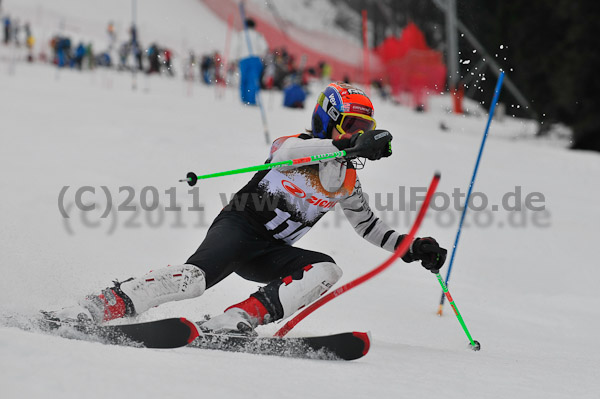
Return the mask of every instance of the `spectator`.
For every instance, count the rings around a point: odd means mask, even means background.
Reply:
[[[300,84],[294,82],[288,85],[284,90],[284,101],[283,106],[291,108],[304,108],[304,103],[306,98],[306,94],[304,90]]]
[[[391,97],[390,96],[389,87],[383,83],[382,79],[378,79],[374,81],[373,80],[373,85],[376,90],[384,101]]]
[[[130,29],[130,40],[131,50],[133,54],[134,64],[137,60],[137,69],[143,72],[142,49],[141,44],[139,43],[137,35],[137,30],[135,26],[136,25],[132,25]],[[132,67],[135,68],[135,65]]]
[[[150,65],[149,66],[148,72],[149,74],[154,73],[160,73],[159,50],[158,46],[154,43],[148,48],[147,52],[148,60]]]
[[[164,58],[164,65],[167,71],[170,76],[173,76],[174,74],[172,67],[172,52],[170,49],[166,48],[163,50]]]
[[[114,25],[112,21],[108,24],[107,30],[108,40],[108,52],[112,52],[116,42],[116,34]]]
[[[273,89],[275,83],[276,63],[276,55],[272,52],[266,56],[264,64],[265,64],[262,82],[264,87],[268,90]]]
[[[11,20],[9,16],[5,16],[3,21],[4,29],[4,43],[8,45],[11,39],[11,30],[12,32],[11,24]]]
[[[25,25],[25,31],[26,37],[25,41],[27,49],[27,61],[29,62],[33,62],[33,47],[35,43],[35,40],[31,32],[30,24],[27,22]]]
[[[214,82],[218,84],[224,84],[225,82],[224,71],[224,67],[222,58],[219,52],[215,51],[213,56],[214,64]]]
[[[87,58],[88,64],[88,69],[92,70],[93,69],[95,68],[95,56],[93,50],[93,46],[91,42],[85,47],[85,58]],[[107,51],[108,59],[104,59],[105,65],[110,67],[111,62],[110,61],[110,55]]]
[[[321,61],[319,64],[320,75],[321,79],[323,82],[327,81],[327,82],[331,80],[332,68],[326,61]]]
[[[203,55],[200,64],[200,73],[201,79],[204,83],[208,85],[212,84],[212,79],[214,68],[214,58],[208,55]]]
[[[76,47],[74,56],[71,62],[71,67],[75,67],[79,70],[82,70],[83,60],[86,53],[85,47],[83,43],[84,42],[80,42],[77,47]]]
[[[11,37],[13,42],[14,42],[17,47],[20,47],[21,43],[20,39],[20,35],[21,27],[19,19],[15,19],[11,24],[12,28],[12,33]]]
[[[118,68],[119,70],[123,70],[127,69],[127,59],[131,51],[131,47],[129,42],[123,42],[119,48],[118,52],[119,56],[119,64]]]
[[[59,67],[63,67],[69,63],[71,58],[71,41],[69,37],[56,36],[52,42],[54,46],[55,56],[55,61],[54,59],[55,64]]]
[[[237,38],[236,57],[239,61],[241,101],[245,104],[252,105],[256,105],[256,97],[257,93],[260,88],[260,78],[263,70],[263,66],[261,58],[266,54],[268,47],[264,36],[255,30],[256,25],[253,19],[249,18],[245,22],[246,29],[238,34]]]
[[[189,81],[193,81],[194,79],[194,70],[196,62],[196,58],[194,52],[190,50],[188,56],[186,64],[185,62],[184,75],[184,79]]]

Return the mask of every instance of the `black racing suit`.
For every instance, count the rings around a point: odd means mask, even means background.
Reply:
[[[213,286],[233,272],[248,280],[273,285],[272,289],[265,287],[263,294],[269,296],[269,292],[274,292],[284,277],[302,278],[303,267],[317,262],[334,262],[330,255],[291,246],[298,240],[330,210],[339,203],[345,215],[359,235],[370,242],[393,253],[403,236],[394,231],[374,215],[365,199],[355,170],[350,162],[341,160],[326,160],[300,166],[274,169],[257,172],[253,177],[231,200],[212,223],[202,244],[186,263],[198,266],[205,272],[207,288]],[[282,137],[274,141],[267,162],[274,162],[340,151],[327,139],[318,139],[306,134],[295,136]],[[268,298],[259,298],[263,302],[269,302]]]

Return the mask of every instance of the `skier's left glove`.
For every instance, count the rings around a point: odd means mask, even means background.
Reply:
[[[409,250],[402,259],[407,262],[411,262],[417,260],[421,261],[422,266],[433,273],[438,273],[440,268],[442,267],[446,259],[447,254],[447,250],[439,246],[436,240],[430,237],[423,238],[416,238],[411,245]]]
[[[391,147],[392,135],[386,130],[373,130],[362,133],[356,134],[347,139],[341,139],[333,141],[333,143],[338,149],[347,151],[349,157],[363,157],[373,161],[378,160],[382,158],[391,156],[392,152]]]

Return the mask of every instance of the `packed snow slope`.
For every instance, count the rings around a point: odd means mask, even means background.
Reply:
[[[102,70],[79,72],[17,62],[11,65],[13,50],[0,45],[0,184],[2,188],[0,236],[2,276],[0,280],[0,391],[3,398],[158,398],[196,395],[213,398],[259,397],[274,398],[334,397],[419,398],[596,398],[600,390],[598,334],[600,327],[600,301],[595,287],[600,276],[594,242],[598,239],[600,157],[594,153],[568,151],[555,143],[533,140],[529,122],[509,118],[493,122],[474,190],[487,195],[488,210],[469,213],[457,252],[449,288],[473,336],[483,344],[480,353],[467,349],[468,340],[447,304],[443,318],[435,315],[441,290],[433,275],[417,264],[397,263],[383,274],[330,302],[299,324],[289,335],[313,335],[355,330],[372,332],[372,348],[365,358],[349,363],[289,359],[191,349],[155,350],[119,347],[60,338],[8,327],[7,316],[32,316],[40,309],[56,309],[120,280],[169,264],[183,263],[201,242],[210,223],[228,198],[252,176],[247,174],[202,181],[190,195],[187,185],[176,182],[188,172],[208,173],[262,163],[268,154],[258,109],[240,105],[236,88],[227,89],[220,98],[213,87],[186,84],[179,78],[139,77],[139,90],[131,91],[131,75]],[[454,210],[451,195],[456,188],[466,193],[487,116],[471,104],[472,116],[448,115],[449,98],[432,98],[429,112],[418,113],[373,96],[378,125],[394,134],[393,157],[368,164],[358,173],[373,208],[394,207],[376,212],[398,230],[407,231],[417,212],[399,211],[414,187],[426,187],[436,169],[443,173],[439,191],[449,195],[451,210],[430,211],[418,235],[434,236],[445,247],[451,249],[461,212]],[[297,245],[330,254],[344,270],[341,285],[379,265],[389,254],[359,238],[336,208]],[[197,299],[160,306],[136,318],[137,322],[178,315],[198,320],[205,314],[216,314],[256,290],[256,285],[233,275]],[[314,85],[306,110],[283,109],[279,93],[264,94],[271,137],[300,133],[310,125],[310,110],[322,85]],[[521,190],[521,202],[532,192],[545,209],[509,213],[502,205],[503,195]],[[74,203],[77,190],[88,185],[96,191],[82,193],[83,205],[97,203],[95,211],[81,212]],[[270,335],[281,325],[262,326],[260,334]],[[111,194],[113,210],[102,219],[108,201],[105,190]],[[155,193],[161,203],[156,210],[150,210]],[[136,211],[116,210],[118,205],[135,206]],[[180,205],[180,212],[164,209]],[[61,206],[70,218],[61,216]]]

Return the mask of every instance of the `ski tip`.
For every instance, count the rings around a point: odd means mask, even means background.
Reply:
[[[181,317],[180,320],[182,323],[189,327],[190,331],[190,334],[188,338],[187,343],[189,344],[199,337],[199,331],[197,325],[193,322],[187,319],[188,318]]]
[[[367,354],[370,348],[370,343],[371,339],[370,332],[352,332],[353,336],[362,340],[364,345],[362,353],[363,356]]]
[[[440,179],[441,177],[441,171],[437,170],[436,170],[434,174],[434,176],[436,179]]]

